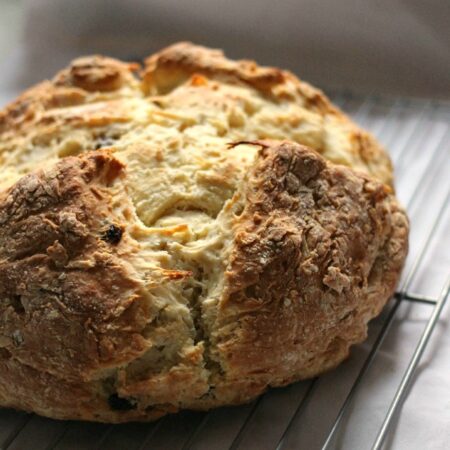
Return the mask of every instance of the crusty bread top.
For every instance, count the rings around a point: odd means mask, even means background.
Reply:
[[[221,51],[208,49],[187,43],[181,43],[170,47],[147,59],[144,69],[140,72],[138,65],[98,56],[77,59],[51,81],[46,81],[27,91],[0,114],[0,164],[2,168],[0,187],[6,187],[31,170],[51,164],[61,157],[77,154],[82,151],[121,142],[146,127],[156,127],[186,129],[202,127],[201,135],[206,134],[229,141],[264,139],[287,139],[313,148],[329,160],[367,173],[387,184],[392,185],[392,171],[389,158],[372,136],[356,126],[324,96],[322,92],[299,80],[291,73],[274,68],[260,67],[251,61],[232,61],[225,58]]]
[[[180,43],[149,58],[139,79],[138,66],[101,57],[81,58],[53,79],[29,90],[1,114],[0,131],[0,404],[33,410],[54,417],[114,421],[155,418],[181,407],[202,408],[245,401],[261,393],[269,385],[282,385],[296,379],[313,376],[336,365],[347,354],[349,346],[364,339],[367,321],[378,313],[394,289],[407,251],[408,220],[392,194],[390,161],[372,137],[355,126],[318,91],[285,72],[246,61],[235,62],[225,59],[221,52]]]

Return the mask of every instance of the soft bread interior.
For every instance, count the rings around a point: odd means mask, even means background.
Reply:
[[[201,380],[201,395],[209,391],[211,379],[221,372],[220,363],[210,351],[209,340],[217,311],[217,306],[224,289],[224,276],[233,238],[233,218],[242,211],[243,200],[241,191],[243,180],[256,155],[258,146],[244,144],[234,147],[228,146],[225,139],[212,135],[206,137],[202,124],[187,138],[175,128],[165,128],[154,125],[151,130],[144,130],[139,138],[143,144],[130,144],[126,150],[116,153],[116,157],[125,165],[125,176],[117,180],[112,188],[116,218],[127,224],[127,232],[138,244],[139,250],[131,256],[130,260],[144,286],[145,297],[152,310],[143,334],[149,345],[140,357],[115,372],[115,387],[121,395],[148,395],[149,403],[168,401],[160,394],[152,396],[149,383],[156,387],[168,383],[162,375],[191,363],[192,355],[198,355],[194,362]],[[152,142],[152,133],[159,137],[165,134],[170,145]],[[123,200],[125,195],[130,196],[132,207]],[[184,396],[179,393],[181,403]],[[191,392],[185,392],[190,398]]]

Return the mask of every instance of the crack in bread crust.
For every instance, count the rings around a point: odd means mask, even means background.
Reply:
[[[392,170],[389,159],[373,138],[350,122],[322,93],[281,69],[258,67],[253,61],[228,61],[221,52],[181,42],[149,58],[140,76],[138,66],[103,57],[80,58],[50,81],[29,90],[0,114],[0,393],[0,404],[32,411],[51,417],[116,422],[151,420],[182,408],[201,409],[249,401],[267,388],[322,373],[340,362],[348,353],[349,346],[364,339],[367,322],[378,313],[394,290],[407,250],[408,221],[392,192]]]

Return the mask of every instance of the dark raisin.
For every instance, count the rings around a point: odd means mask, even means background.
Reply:
[[[108,399],[108,403],[111,409],[119,411],[126,411],[136,409],[136,401],[132,399],[120,398],[116,393],[111,395],[110,395]]]
[[[123,232],[122,228],[115,225],[110,225],[103,233],[101,239],[105,241],[114,245],[116,245],[120,242],[122,238]]]

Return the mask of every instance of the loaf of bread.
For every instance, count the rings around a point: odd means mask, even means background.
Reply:
[[[350,346],[365,339],[368,321],[379,313],[395,289],[408,248],[408,219],[394,196],[391,161],[372,136],[358,128],[319,91],[283,70],[257,66],[253,61],[228,61],[221,52],[181,42],[148,58],[143,67],[100,56],[80,58],[53,78],[28,90],[0,113],[0,406],[17,408],[56,418],[114,422],[155,419],[181,409],[205,409],[250,401],[272,386],[281,386],[331,370],[348,356]]]

